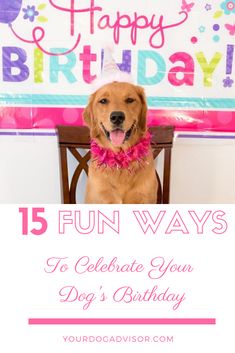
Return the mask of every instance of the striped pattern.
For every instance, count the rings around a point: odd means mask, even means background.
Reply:
[[[85,106],[88,100],[88,96],[84,95],[57,95],[47,94],[43,95],[37,94],[0,94],[0,105],[4,106],[5,105],[19,105],[64,106]],[[181,108],[204,109],[235,109],[235,99],[231,98],[214,98],[182,97],[151,97],[151,96],[147,98],[149,107],[158,108]]]

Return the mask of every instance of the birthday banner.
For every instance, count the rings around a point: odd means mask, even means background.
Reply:
[[[234,64],[235,30],[235,1],[225,0],[137,0],[133,1],[85,0],[0,0],[0,128],[52,128],[59,124],[82,125],[82,111],[87,102],[90,91],[91,82],[100,74],[102,66],[103,50],[107,46],[113,48],[113,55],[121,70],[131,73],[136,84],[145,87],[149,108],[148,119],[149,125],[172,124],[179,130],[235,131]]]

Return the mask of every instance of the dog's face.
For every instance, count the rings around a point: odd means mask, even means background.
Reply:
[[[105,85],[96,91],[90,98],[88,106],[84,109],[84,119],[90,128],[92,138],[96,138],[100,140],[101,144],[107,147],[121,147],[130,146],[136,143],[146,130],[146,120],[147,106],[144,91],[141,87],[128,83],[116,82]]]

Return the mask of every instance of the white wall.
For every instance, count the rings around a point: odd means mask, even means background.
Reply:
[[[0,136],[0,203],[60,203],[60,189],[59,166],[59,158],[57,144],[57,138],[54,136],[4,136]]]
[[[188,138],[182,137],[182,132],[175,139],[172,160],[171,189],[171,203],[235,203],[235,135],[224,135],[225,139],[221,139],[221,133],[216,137],[215,133],[209,138],[192,137]],[[53,136],[23,136],[19,135],[19,131],[9,130],[8,132],[18,134],[12,136],[4,135],[0,135],[0,203],[60,203],[61,199],[59,165],[59,155],[56,137],[53,130],[28,130],[31,132],[49,132]],[[81,187],[84,189],[84,182]],[[199,137],[204,137],[204,133]]]
[[[234,137],[225,139],[209,138],[176,138],[173,150],[171,184],[171,203],[235,203],[235,136],[230,134],[226,137]],[[217,136],[213,133],[213,137]]]

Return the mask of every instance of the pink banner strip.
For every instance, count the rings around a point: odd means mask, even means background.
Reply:
[[[29,325],[216,325],[216,318],[31,318],[27,321]]]
[[[58,125],[70,125],[75,126],[84,124],[82,116],[83,108],[72,108],[50,107],[0,107],[0,129],[21,129],[44,128],[54,128]],[[235,111],[214,111],[192,110],[161,110],[149,109],[148,114],[148,124],[152,126],[155,125],[171,125],[175,126],[176,130],[180,131],[184,130],[189,131],[210,131],[235,132]]]

